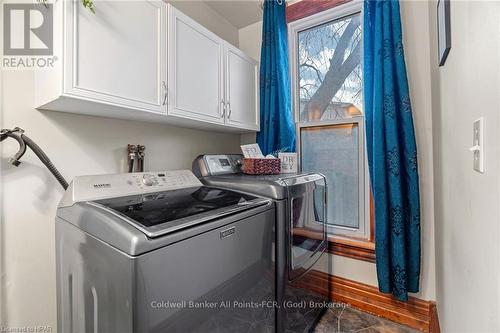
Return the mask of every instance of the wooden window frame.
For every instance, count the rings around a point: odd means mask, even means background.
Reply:
[[[370,239],[358,239],[351,237],[342,237],[335,235],[330,235],[328,238],[329,243],[328,252],[332,254],[369,262],[375,262],[374,223],[375,223],[373,197],[370,190],[370,221],[369,225],[370,231]],[[339,6],[352,1],[353,0],[302,0],[287,6],[286,11],[286,16],[287,24]]]
[[[286,6],[286,19],[288,23],[310,16],[326,10],[334,8],[349,2],[353,0],[299,0],[299,1]]]

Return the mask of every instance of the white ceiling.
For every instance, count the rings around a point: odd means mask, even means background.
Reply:
[[[262,20],[261,0],[202,0],[208,5],[222,16],[234,26],[239,29]]]

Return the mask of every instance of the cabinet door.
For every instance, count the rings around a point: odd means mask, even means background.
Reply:
[[[135,109],[156,112],[166,112],[165,100],[166,92],[166,3],[159,1],[95,1],[95,15],[82,6],[80,1],[65,1],[66,28],[65,73],[64,94]]]
[[[226,45],[226,124],[235,127],[251,130],[259,130],[258,96],[257,89],[257,79],[258,75],[257,62],[245,54],[240,50],[230,45]]]
[[[174,8],[170,6],[169,33],[169,105],[168,114],[213,123],[224,123],[223,114],[223,42],[220,38],[197,23],[190,18]]]

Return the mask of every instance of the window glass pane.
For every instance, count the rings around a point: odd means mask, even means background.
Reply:
[[[326,176],[328,188],[328,213],[327,224],[353,228],[359,228],[359,136],[359,128],[357,123],[330,125],[301,128],[300,132],[301,156],[301,166],[303,172],[320,172]]]
[[[359,13],[302,31],[298,33],[298,73],[300,121],[327,120],[340,119],[361,114],[362,106],[362,72],[361,59],[362,55],[360,13]]]

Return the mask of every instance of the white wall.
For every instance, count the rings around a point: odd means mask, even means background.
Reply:
[[[219,134],[153,124],[74,115],[62,113],[37,111],[33,107],[34,88],[33,71],[7,71],[2,73],[1,108],[0,126],[8,128],[19,126],[43,148],[64,176],[70,181],[75,175],[123,172],[125,163],[125,148],[128,143],[141,143],[146,145],[146,170],[191,168],[191,162],[199,153],[239,152],[240,135]],[[0,198],[2,238],[0,242],[3,246],[0,251],[3,268],[2,284],[4,293],[3,302],[4,317],[0,325],[12,327],[43,325],[53,326],[55,333],[56,317],[56,299],[54,233],[54,219],[56,206],[62,194],[61,188],[32,153],[28,151],[17,169],[6,162],[17,150],[16,144],[10,140],[1,144],[1,178]],[[182,3],[182,10],[233,43],[237,43],[237,29],[229,25],[203,3]]]
[[[238,35],[239,39],[239,48],[247,54],[253,58],[260,64],[260,57],[262,34],[262,21],[260,21],[243,28],[239,29]],[[241,134],[241,144],[247,144],[256,142],[256,135],[253,133]]]
[[[421,290],[415,296],[428,300],[435,300],[435,277],[434,270],[435,266],[434,251],[434,208],[433,175],[432,124],[430,74],[429,51],[429,15],[427,1],[401,1],[401,15],[403,26],[405,54],[411,94],[419,160],[420,188],[421,199],[422,255]],[[332,262],[335,275],[371,285],[377,285],[375,264],[334,255],[328,256]],[[239,40],[240,48],[258,60],[260,60],[260,50],[262,21],[239,30]],[[255,141],[254,135],[242,136],[242,142],[246,143]]]
[[[402,21],[406,64],[413,110],[413,117],[417,143],[418,155],[420,186],[422,254],[421,279],[420,292],[415,296],[428,300],[435,300],[435,250],[434,229],[435,225],[434,214],[434,189],[433,166],[432,131],[431,84],[429,57],[430,48],[428,36],[428,29],[431,20],[428,15],[427,3],[423,1],[401,1],[401,17]]]
[[[196,21],[204,26],[208,29],[235,46],[238,47],[238,29],[235,27],[228,21],[211,7],[199,0],[166,0],[166,2],[172,3],[175,7],[192,18]]]
[[[431,58],[432,73],[435,182],[436,234],[436,289],[440,323],[443,332],[500,332],[500,275],[499,271],[500,247],[500,207],[499,132],[500,86],[500,3],[496,1],[451,1],[451,28],[452,48],[444,67],[437,67],[436,25],[435,21],[430,22]],[[485,153],[485,174],[480,174],[472,170],[472,153],[467,150],[472,144],[472,123],[478,117],[485,117],[484,141]],[[436,17],[436,2],[429,2],[430,17]]]
[[[238,33],[239,39],[239,48],[245,52],[245,53],[253,58],[260,63],[261,44],[262,34],[262,20],[246,27],[239,29]]]

